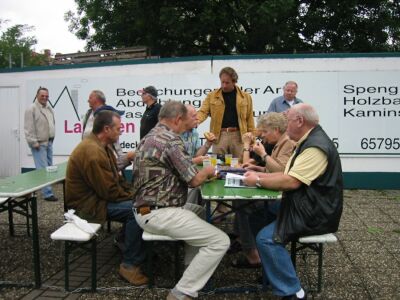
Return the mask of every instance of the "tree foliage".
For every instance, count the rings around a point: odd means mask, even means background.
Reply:
[[[400,9],[399,1],[387,0],[353,0],[343,1],[323,0],[319,1],[313,0],[302,1],[288,0],[263,1],[257,0],[237,0],[231,1],[207,0],[76,0],[77,12],[68,11],[65,16],[70,25],[70,29],[79,38],[87,41],[87,50],[105,49],[143,45],[148,46],[154,54],[164,56],[215,55],[223,54],[317,52],[350,52],[399,51]]]
[[[10,63],[10,54],[11,56],[11,67],[21,67],[21,54],[23,57],[23,66],[34,66],[43,64],[44,59],[44,55],[40,54],[34,54],[32,51],[32,47],[38,42],[34,36],[26,36],[26,32],[27,33],[33,30],[32,26],[18,24],[7,28],[1,33],[0,42],[0,68],[4,68],[9,67]],[[0,19],[0,31],[2,28],[2,26],[7,22]]]

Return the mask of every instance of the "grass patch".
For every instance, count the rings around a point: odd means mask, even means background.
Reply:
[[[379,227],[368,227],[367,232],[368,230],[368,233],[374,234],[378,234],[383,232],[383,229]]]
[[[399,234],[400,234],[400,229],[394,229],[393,232]]]

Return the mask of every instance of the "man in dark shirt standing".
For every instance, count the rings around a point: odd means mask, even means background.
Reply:
[[[157,98],[158,94],[157,89],[153,86],[148,86],[143,89],[141,97],[142,97],[142,101],[146,104],[146,109],[141,120],[140,129],[140,140],[158,123],[158,115],[161,108],[161,105],[157,102]]]
[[[254,131],[253,105],[251,96],[247,93],[243,91],[236,85],[238,78],[236,71],[230,67],[224,67],[219,74],[221,84],[220,88],[209,93],[198,112],[199,123],[201,123],[210,116],[211,118],[210,131],[217,137],[217,141],[213,147],[213,153],[224,154],[229,153],[236,157],[241,158],[243,149],[242,136],[245,133]]]

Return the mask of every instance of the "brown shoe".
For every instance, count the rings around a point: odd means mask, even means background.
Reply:
[[[167,296],[166,300],[180,300],[170,291],[168,295]],[[189,300],[194,299],[190,297],[186,295],[185,295],[183,299],[184,300]]]
[[[148,277],[147,277],[141,272],[140,267],[134,266],[131,268],[127,268],[122,265],[124,264],[120,264],[119,273],[119,275],[133,285],[137,286],[144,285],[148,283]]]

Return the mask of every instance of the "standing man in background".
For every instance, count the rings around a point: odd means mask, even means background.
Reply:
[[[88,101],[90,109],[87,111],[83,120],[82,133],[82,139],[86,138],[91,134],[93,127],[94,119],[96,115],[101,111],[107,110],[115,112],[122,116],[124,115],[124,111],[117,110],[113,107],[105,104],[106,102],[106,98],[103,92],[99,90],[94,90],[90,93]],[[135,151],[132,151],[125,153],[121,150],[119,139],[111,146],[116,154],[118,170],[122,171],[129,165],[130,165],[135,155]]]
[[[143,89],[141,97],[144,104],[146,104],[146,109],[141,120],[140,127],[140,140],[158,123],[158,116],[161,106],[157,101],[158,94],[157,89],[153,86],[148,86]]]
[[[53,143],[55,135],[55,119],[53,110],[48,103],[49,96],[48,89],[44,87],[40,87],[37,91],[36,98],[33,104],[25,111],[24,124],[25,137],[31,150],[36,169],[41,169],[53,165]],[[54,196],[51,186],[47,186],[42,189],[44,200],[49,201],[55,201],[59,200]]]
[[[298,89],[298,86],[296,82],[292,81],[287,81],[289,82],[286,82],[283,88],[283,95],[276,98],[272,101],[269,107],[267,112],[283,112],[285,111],[294,105],[303,102],[302,100],[296,97]]]
[[[278,112],[278,113],[286,111],[294,105],[299,103],[303,103],[303,101],[296,97],[298,89],[298,84],[294,81],[287,81],[283,87],[283,95],[276,98],[272,101],[269,107],[267,112]],[[268,143],[264,143],[265,151],[266,149],[267,154],[271,155],[274,146]]]
[[[230,67],[225,67],[220,71],[219,76],[221,84],[220,88],[209,93],[203,103],[198,112],[199,123],[201,123],[210,116],[211,118],[210,131],[218,138],[213,147],[213,153],[223,154],[230,153],[235,157],[242,158],[243,145],[241,137],[247,132],[252,132],[254,128],[253,107],[251,95],[241,90],[236,84],[238,80],[238,75],[234,69]]]
[[[94,112],[100,107],[105,105],[106,99],[106,98],[103,92],[99,90],[94,90],[90,93],[88,101],[89,105],[89,109],[86,113],[83,119],[82,130],[82,139],[90,135],[92,131],[94,119]]]

